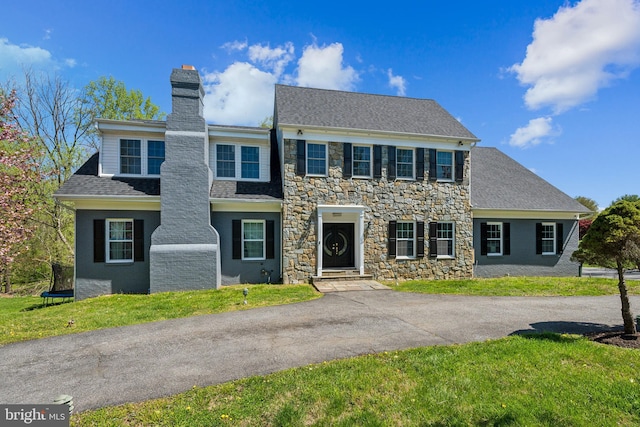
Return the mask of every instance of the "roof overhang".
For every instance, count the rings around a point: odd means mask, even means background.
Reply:
[[[160,211],[160,196],[114,196],[82,195],[56,194],[55,199],[59,201],[73,203],[75,209],[88,210],[135,210]]]
[[[215,212],[282,212],[282,201],[278,200],[246,199],[234,199],[210,198],[211,210]]]
[[[575,220],[579,219],[582,212],[561,211],[547,210],[520,210],[498,209],[494,209],[472,208],[473,219],[497,219],[501,218],[510,219],[556,219]]]
[[[97,118],[95,122],[95,125],[99,132],[106,134],[123,133],[121,132],[132,133],[151,133],[164,134],[166,127],[166,122],[162,121],[143,121],[133,120],[129,121],[106,119]]]
[[[480,140],[476,138],[435,135],[416,134],[399,132],[381,131],[362,129],[310,126],[278,123],[278,128],[284,139],[302,139],[314,141],[335,142],[344,142],[370,144],[391,145],[424,146],[425,142],[430,143],[435,149],[440,147],[451,149],[451,144],[455,144],[462,150],[469,150],[473,144]]]

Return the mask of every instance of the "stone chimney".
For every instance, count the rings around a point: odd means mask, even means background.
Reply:
[[[208,163],[208,129],[202,114],[204,92],[198,72],[191,66],[184,66],[180,69],[174,69],[171,75],[172,97],[172,113],[167,117],[165,137],[165,160],[161,167],[161,215],[160,226],[152,233],[150,253],[150,292],[219,288],[220,281],[219,235],[211,225],[209,196],[211,173]]]

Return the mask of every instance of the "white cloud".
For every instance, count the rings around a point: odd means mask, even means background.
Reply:
[[[23,68],[43,68],[53,65],[53,60],[50,52],[42,48],[29,46],[21,46],[10,43],[8,39],[4,38],[0,38],[0,72],[6,77],[13,75],[21,74]]]
[[[277,76],[281,76],[285,68],[294,58],[294,44],[288,41],[284,46],[279,46],[272,49],[267,45],[265,46],[257,44],[249,47],[249,57],[252,62],[261,64],[261,65],[270,70]]]
[[[406,92],[406,86],[407,82],[406,79],[401,76],[397,76],[393,75],[393,71],[390,67],[387,72],[389,80],[389,87],[396,88],[398,96],[405,96]]]
[[[245,40],[244,42],[239,41],[235,40],[237,41],[228,42],[220,46],[228,52],[237,51],[241,51],[247,48],[248,44],[249,43]]]
[[[573,6],[563,6],[550,19],[537,19],[534,25],[533,40],[527,48],[526,58],[508,69],[517,74],[518,81],[529,87],[524,97],[526,105],[533,110],[548,106],[557,114],[588,101],[594,97],[599,89],[608,85],[614,80],[626,77],[632,69],[640,65],[640,2],[636,0],[583,0]]]
[[[295,79],[296,84],[300,86],[321,88],[326,89],[353,90],[355,84],[359,78],[358,73],[350,66],[343,66],[343,45],[340,43],[334,43],[327,46],[318,47],[315,43],[305,47],[301,56],[298,62],[297,75]]]
[[[77,62],[75,59],[71,58],[66,58],[64,62],[66,66],[70,68],[74,68],[77,64]]]
[[[519,128],[510,136],[509,145],[517,147],[524,148],[537,145],[543,141],[543,138],[556,135],[557,133],[552,126],[552,117],[542,117],[540,118],[532,119],[526,126]]]
[[[203,85],[205,89],[204,108],[204,118],[209,122],[221,124],[231,124],[257,126],[262,120],[273,114],[274,85],[277,81],[276,75],[261,70],[246,62],[235,62],[222,72],[205,73]]]

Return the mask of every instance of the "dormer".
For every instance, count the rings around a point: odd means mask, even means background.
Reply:
[[[208,125],[209,139],[209,166],[213,173],[213,180],[256,182],[269,182],[271,178],[270,154],[271,150],[270,141],[270,130],[265,128],[252,127]]]

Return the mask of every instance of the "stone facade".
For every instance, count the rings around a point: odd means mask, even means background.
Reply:
[[[365,272],[373,275],[375,279],[387,281],[419,279],[440,279],[471,278],[473,270],[473,225],[470,202],[469,183],[469,153],[465,151],[464,177],[462,182],[441,182],[429,181],[427,173],[424,180],[387,180],[387,149],[382,149],[382,177],[369,179],[343,178],[343,143],[329,142],[328,177],[300,176],[296,174],[296,140],[284,139],[283,146],[284,201],[283,206],[283,282],[288,283],[306,283],[317,273],[318,205],[358,205],[364,207],[364,262]],[[455,259],[429,258],[428,236],[425,236],[425,257],[413,259],[397,259],[388,257],[388,225],[391,220],[402,221],[425,221],[425,226],[432,221],[455,221]]]

